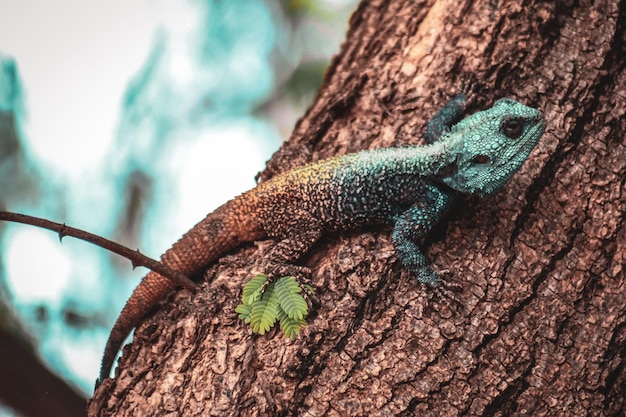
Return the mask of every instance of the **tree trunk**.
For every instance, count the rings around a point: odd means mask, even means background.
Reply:
[[[393,251],[388,230],[367,230],[326,236],[301,262],[312,268],[316,299],[307,326],[293,343],[276,331],[264,336],[253,335],[234,311],[253,266],[266,252],[265,244],[247,245],[210,268],[201,290],[195,297],[186,291],[177,292],[140,326],[131,345],[126,347],[115,379],[100,386],[90,405],[90,415],[305,415],[309,416],[472,415],[622,415],[625,411],[626,290],[623,266],[626,260],[626,140],[625,1],[601,0],[593,2],[528,1],[522,7],[517,0],[364,1],[352,16],[346,41],[328,69],[316,101],[262,175],[262,180],[303,162],[303,154],[314,160],[369,148],[421,143],[426,120],[451,96],[470,84],[473,110],[487,108],[498,98],[508,96],[545,112],[548,130],[527,162],[502,191],[487,199],[465,198],[424,244],[428,257],[445,279],[460,284],[460,308],[446,304],[402,269]]]

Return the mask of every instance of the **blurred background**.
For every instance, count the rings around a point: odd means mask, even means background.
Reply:
[[[71,225],[116,241],[156,258],[209,211],[255,185],[254,178],[312,101],[332,55],[339,50],[355,0],[183,0],[36,1],[2,2],[0,6],[0,209],[24,213]],[[146,270],[142,268],[133,271],[130,262],[95,246],[67,237],[61,244],[55,233],[25,225],[0,222],[0,359],[0,412],[0,416],[21,415],[5,393],[18,386],[4,379],[13,365],[25,378],[49,372],[83,397],[91,396],[106,338],[118,313]]]

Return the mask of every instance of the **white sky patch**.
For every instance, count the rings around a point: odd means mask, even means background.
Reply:
[[[7,282],[13,297],[23,303],[46,301],[57,305],[61,294],[65,291],[69,281],[73,261],[67,258],[72,254],[62,249],[57,236],[53,233],[20,225],[21,226],[12,226],[7,235],[5,246],[6,250],[6,260]]]
[[[154,204],[162,209],[158,211],[150,210],[146,224],[160,224],[158,228],[153,226],[145,231],[145,240],[141,248],[149,254],[156,256],[165,250],[185,232],[220,205],[256,185],[254,178],[255,174],[264,168],[264,163],[280,143],[281,137],[274,127],[263,120],[242,116],[214,125],[195,126],[190,129],[182,129],[176,133],[178,141],[172,143],[167,152],[168,158],[163,162],[164,176],[172,180],[160,184],[161,189],[155,192],[159,200]],[[171,220],[162,224],[161,219],[165,217]]]
[[[92,381],[99,370],[99,365],[102,354],[102,349],[98,348],[88,340],[73,340],[72,343],[67,343],[55,348],[60,348],[61,352],[54,353],[60,353],[61,359],[70,371],[79,378],[84,381]]]
[[[97,1],[71,0],[48,2],[22,0],[3,5],[0,17],[0,50],[16,59],[25,91],[27,112],[24,129],[28,145],[34,156],[58,174],[75,178],[99,162],[114,140],[123,95],[129,79],[139,71],[151,49],[155,30],[163,21],[181,19],[188,22],[189,17],[183,2],[156,2],[156,8],[149,8],[155,4],[147,0],[124,1],[120,0]]]
[[[247,123],[239,118],[236,123],[212,129],[206,129],[194,142],[177,143],[175,153],[180,156],[180,161],[184,161],[179,167],[179,212],[175,216],[183,222],[193,219],[200,220],[209,212],[238,194],[255,186],[254,176],[247,167],[252,167],[258,171],[263,168],[263,158],[269,158],[271,152],[264,151],[260,142],[250,132],[256,127],[258,131],[264,123],[251,120]],[[276,134],[276,145],[280,139]],[[270,136],[266,133],[258,136]]]

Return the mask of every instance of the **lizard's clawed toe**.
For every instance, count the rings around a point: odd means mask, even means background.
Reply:
[[[460,298],[455,293],[461,292],[462,288],[460,284],[448,281],[443,280],[439,281],[437,286],[429,287],[428,290],[432,292],[433,296],[444,302],[451,310],[463,309],[463,304]]]

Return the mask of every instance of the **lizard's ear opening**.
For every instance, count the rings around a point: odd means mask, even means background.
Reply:
[[[490,160],[489,156],[485,155],[477,155],[472,159],[472,163],[479,164],[487,164],[491,161]]]

